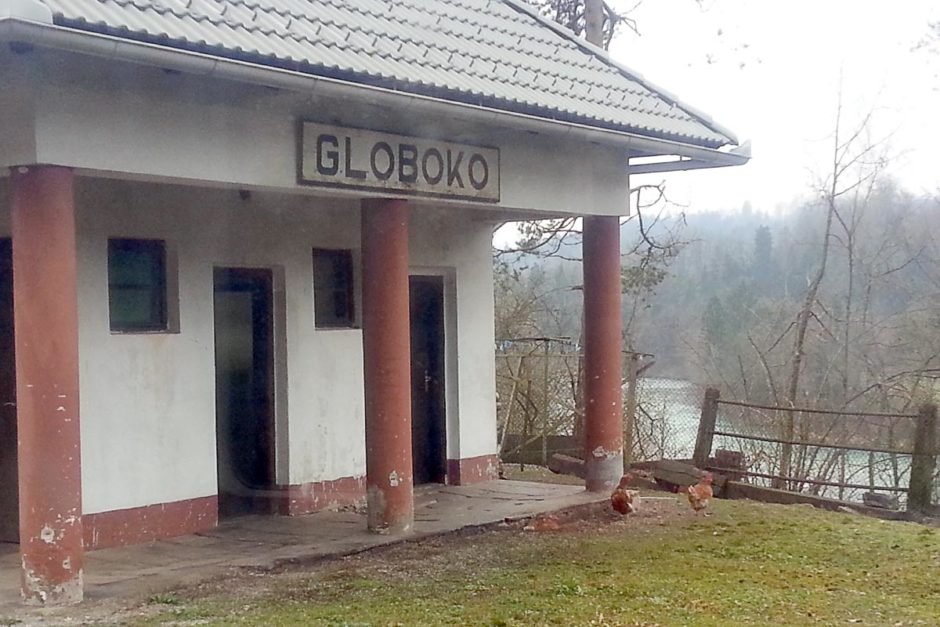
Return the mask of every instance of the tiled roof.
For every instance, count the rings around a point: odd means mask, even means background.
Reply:
[[[554,26],[517,0],[39,0],[53,11],[56,25],[299,71],[489,107],[713,148],[737,142],[730,133],[656,89],[565,30]]]

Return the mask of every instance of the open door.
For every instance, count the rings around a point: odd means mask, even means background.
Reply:
[[[272,498],[275,480],[273,372],[273,310],[272,271],[263,269],[222,268],[215,270],[214,282],[217,441],[219,518],[255,513],[275,513],[277,500]]]
[[[414,483],[418,485],[429,483],[444,483],[446,478],[446,417],[445,394],[445,343],[443,278],[435,276],[411,276],[409,280],[410,296],[412,405],[412,442]]]
[[[17,431],[14,332],[12,250],[11,239],[0,239],[0,542],[19,542],[18,484],[17,461]]]

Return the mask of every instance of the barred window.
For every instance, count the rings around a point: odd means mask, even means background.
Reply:
[[[167,271],[165,242],[161,240],[135,239],[108,239],[108,265],[110,328],[114,332],[147,332],[168,330],[167,309]]]
[[[313,249],[314,304],[315,316],[315,327],[320,328],[347,328],[355,326],[353,263],[351,250]]]

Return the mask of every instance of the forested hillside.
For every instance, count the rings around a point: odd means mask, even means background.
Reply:
[[[805,318],[797,386],[798,397],[811,404],[858,407],[905,407],[932,386],[932,377],[940,372],[940,200],[935,196],[915,196],[882,179],[866,188],[855,188],[828,201],[825,197],[770,214],[755,206],[728,212],[699,213],[661,223],[660,230],[671,229],[679,243],[674,254],[643,266],[645,250],[635,251],[636,223],[628,220],[623,228],[625,279],[624,310],[626,342],[631,349],[656,354],[656,363],[650,374],[718,384],[740,399],[787,402],[801,319]],[[580,266],[576,236],[548,257],[514,256],[498,265],[497,338],[545,335],[578,338],[580,331]],[[638,272],[649,280],[635,282]],[[816,294],[807,299],[814,282]]]

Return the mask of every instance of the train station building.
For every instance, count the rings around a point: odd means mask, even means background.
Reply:
[[[749,158],[732,133],[517,0],[439,0],[416,2],[350,0],[1,0],[0,16],[0,541],[19,542],[26,600],[61,603],[81,599],[83,552],[196,532],[243,514],[299,515],[331,507],[367,502],[370,529],[406,533],[413,519],[413,486],[425,483],[470,483],[495,479],[497,463],[492,237],[494,225],[511,220],[583,215],[586,310],[588,489],[607,489],[620,475],[620,216],[628,214],[628,180],[631,173],[739,165]]]

